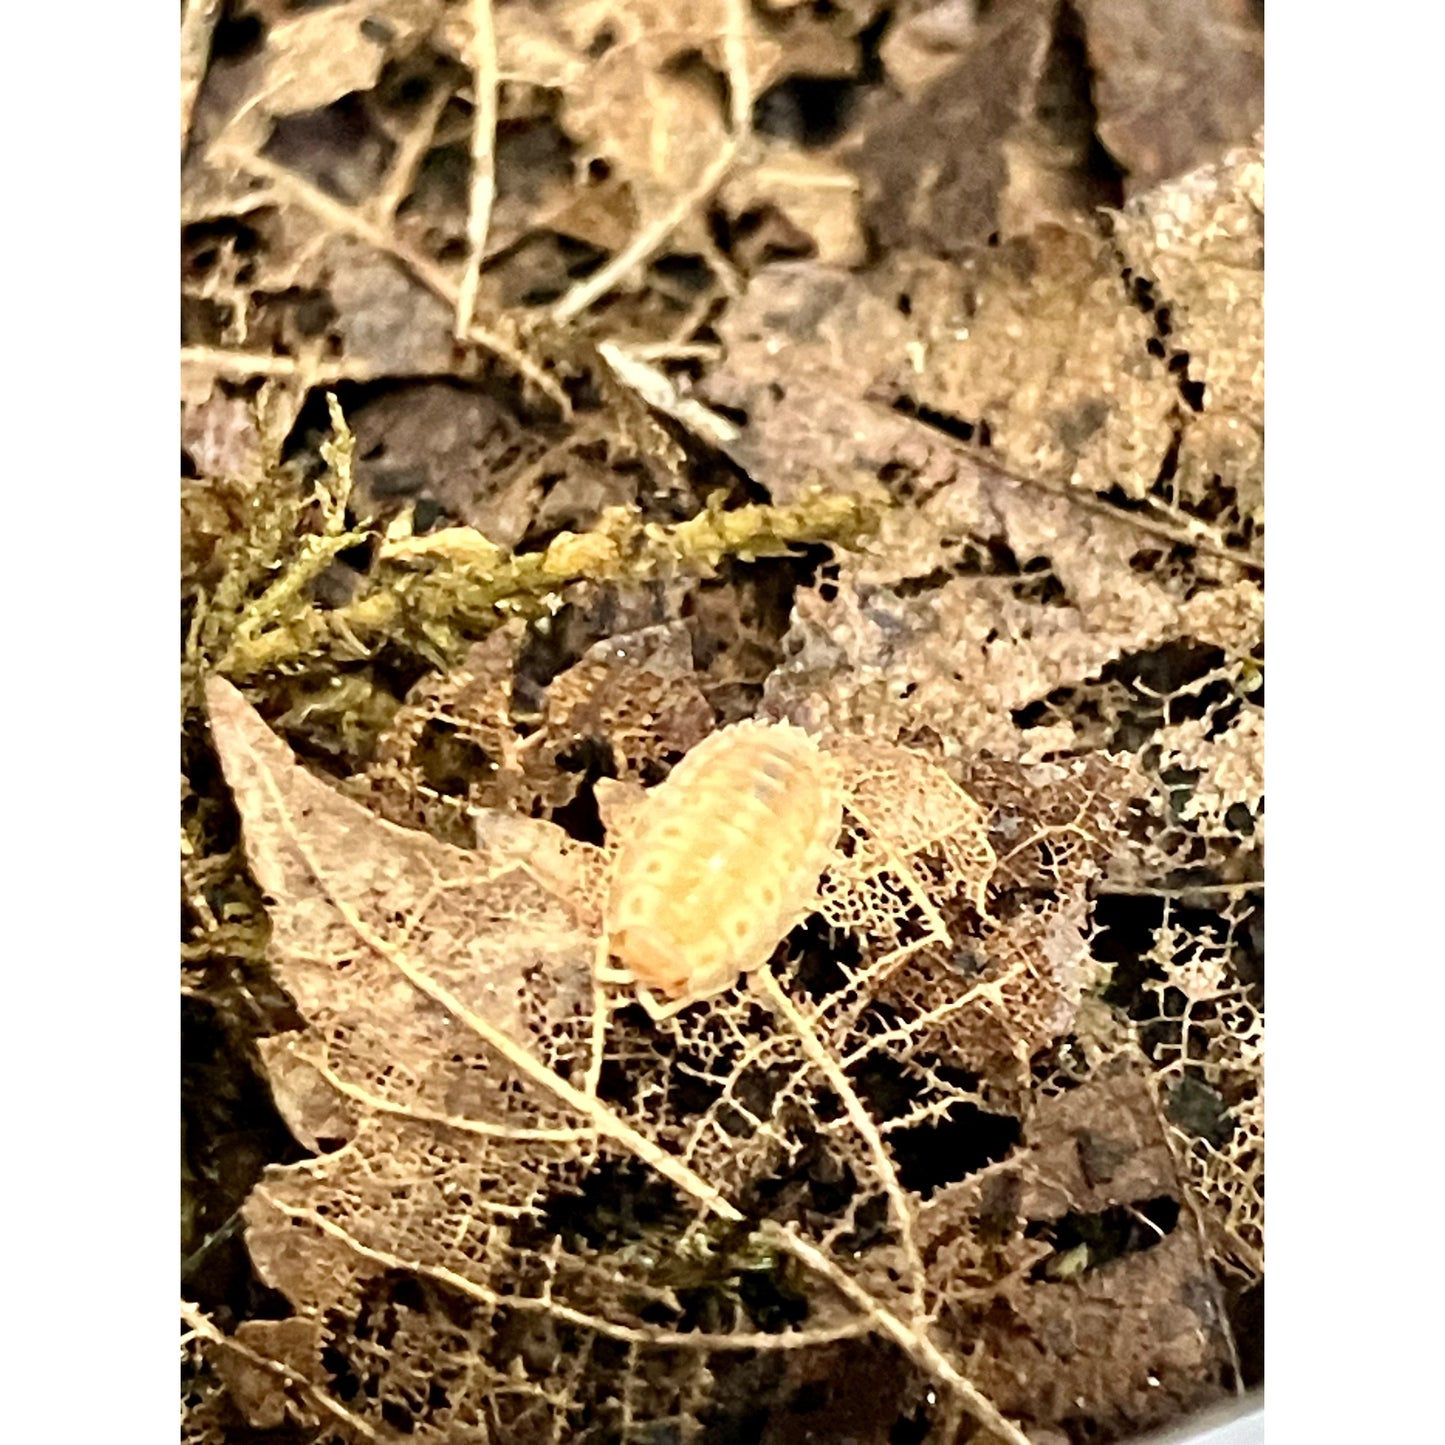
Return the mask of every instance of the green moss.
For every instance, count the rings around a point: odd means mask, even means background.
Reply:
[[[560,533],[543,551],[508,555],[471,529],[457,528],[385,547],[368,592],[345,606],[329,609],[301,601],[305,583],[313,577],[321,546],[311,545],[290,565],[302,580],[293,586],[290,571],[271,586],[234,632],[217,669],[237,681],[370,657],[391,642],[443,665],[510,615],[540,616],[560,606],[562,589],[575,582],[643,582],[676,571],[709,572],[728,556],[744,560],[786,554],[803,542],[855,546],[875,527],[876,507],[855,498],[820,493],[792,506],[709,507],[693,518],[669,527],[646,522],[632,509],[613,509],[588,533]]]

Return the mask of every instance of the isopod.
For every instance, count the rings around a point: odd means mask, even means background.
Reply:
[[[828,866],[842,826],[843,802],[835,767],[807,732],[790,724],[747,721],[718,730],[688,752],[661,784],[647,792],[629,822],[606,895],[598,971],[603,980],[634,983],[648,1011],[660,1017],[728,989],[742,976],[763,966],[789,931],[815,909],[820,878]],[[660,1006],[654,993],[671,1001]]]

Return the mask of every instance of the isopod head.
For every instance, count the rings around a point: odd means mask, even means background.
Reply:
[[[692,995],[696,992],[691,961],[687,952],[662,929],[643,925],[623,927],[609,937],[609,952],[633,979],[670,997]]]

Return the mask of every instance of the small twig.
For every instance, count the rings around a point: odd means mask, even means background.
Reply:
[[[1093,493],[1071,485],[1055,483],[1041,478],[1023,476],[992,467],[1009,480],[1063,497],[1086,510],[1178,544],[1190,547],[1194,551],[1256,571],[1262,576],[1264,571],[1263,559],[1246,550],[1231,548],[1211,529],[1202,523],[1193,523],[1187,527],[1175,525],[1144,512],[1136,512],[1120,507]]]
[[[393,223],[401,206],[414,187],[422,164],[432,146],[438,124],[453,94],[446,85],[437,84],[424,103],[415,122],[397,141],[397,149],[373,203],[373,212],[387,227]]]
[[[447,1114],[417,1106],[397,1104],[345,1080],[325,1063],[297,1050],[292,1055],[310,1065],[336,1091],[373,1112],[416,1121],[489,1139],[565,1144],[590,1142],[595,1139],[595,1131],[590,1128],[534,1128],[493,1124],[482,1120]]]
[[[623,348],[629,356],[637,360],[654,364],[671,361],[700,360],[714,361],[722,354],[722,346],[718,343],[670,341],[634,344]]]
[[[198,1307],[183,1300],[180,1307],[181,1318],[190,1326],[193,1334],[237,1355],[253,1365],[277,1377],[286,1389],[297,1391],[316,1407],[368,1440],[379,1440],[380,1436],[371,1425],[351,1412],[298,1373],[293,1367],[264,1355],[231,1336],[224,1334]]]
[[[1098,895],[1152,897],[1163,899],[1180,899],[1192,897],[1236,897],[1265,892],[1265,880],[1260,879],[1233,883],[1204,883],[1171,887],[1162,887],[1151,885],[1129,885],[1101,884],[1097,890]]]
[[[610,993],[600,979],[600,966],[607,963],[608,942],[604,933],[599,938],[592,982],[593,1010],[590,1046],[591,1056],[585,1080],[585,1093],[597,1098],[606,1057],[606,1044],[612,1009]]]
[[[746,288],[746,281],[736,262],[724,253],[709,231],[701,239],[701,254],[714,274],[719,287],[727,299],[736,300],[742,296]],[[705,296],[699,298],[695,309],[696,319],[694,326],[701,325],[706,318],[708,311],[717,298]]]
[[[725,447],[737,441],[741,433],[736,423],[694,398],[680,393],[667,374],[640,358],[631,350],[603,340],[596,349],[621,384],[628,387],[650,407],[667,415],[715,447]]]
[[[677,196],[671,205],[604,266],[572,288],[553,308],[552,317],[559,324],[570,322],[661,247],[677,227],[697,205],[715,190],[729,170],[738,151],[737,142],[728,137],[717,155],[688,190]]]
[[[198,1267],[216,1246],[233,1236],[241,1225],[244,1217],[242,1210],[238,1208],[215,1230],[206,1237],[182,1263],[181,1276],[182,1285],[187,1283]]]
[[[1166,1237],[1165,1231],[1156,1223],[1135,1206],[1131,1204],[1125,1204],[1124,1209],[1130,1216],[1153,1232],[1156,1237],[1161,1240]]]
[[[844,1058],[842,1064],[845,1069],[852,1069],[868,1057],[891,1044],[905,1042],[922,1036],[924,1032],[980,1000],[992,1000],[996,1007],[1002,1009],[1002,986],[1026,970],[1027,962],[1017,962],[993,979],[977,984],[940,1005],[884,1032],[871,1036]]]
[[[213,33],[223,7],[223,0],[189,0],[182,11],[180,39],[180,141],[183,156],[189,139],[194,108],[209,62]]]
[[[390,230],[335,199],[286,168],[248,150],[234,147],[218,148],[217,161],[223,161],[271,183],[276,197],[307,210],[323,225],[337,233],[351,236],[394,258],[435,295],[455,310],[459,293],[444,270],[395,236]],[[505,361],[551,399],[567,417],[571,415],[571,402],[563,388],[534,358],[492,330],[472,322],[466,329],[465,339],[479,345]]]
[[[473,125],[471,135],[471,176],[467,224],[468,256],[456,299],[455,333],[464,338],[472,322],[495,194],[495,136],[498,108],[498,81],[496,47],[491,0],[472,0],[470,54],[474,78]]]
[[[383,372],[366,360],[323,361],[306,358],[240,351],[204,346],[190,346],[181,348],[182,365],[242,380],[258,377],[297,378],[308,386],[333,384],[340,381],[370,381],[378,378]]]
[[[949,1389],[981,1426],[994,1433],[1006,1445],[1031,1445],[1027,1435],[1010,1421],[965,1377],[946,1359],[926,1334],[911,1327],[884,1307],[855,1280],[835,1265],[820,1249],[770,1219],[759,1226],[756,1233],[828,1280],[863,1313],[875,1321],[879,1330]]]
[[[575,286],[553,307],[552,318],[560,324],[568,323],[655,253],[666,241],[679,224],[718,187],[731,168],[750,131],[753,98],[745,38],[748,21],[745,0],[728,0],[726,24],[721,39],[729,91],[728,135],[717,155],[704,169],[694,182],[604,266]]]

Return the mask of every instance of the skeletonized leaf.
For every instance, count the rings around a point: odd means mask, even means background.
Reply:
[[[891,972],[884,949],[943,943],[944,916],[924,895],[933,885],[961,925],[978,905],[992,860],[979,810],[935,765],[893,750],[879,761],[924,806],[858,883],[849,917],[865,952],[865,966],[846,969],[812,1023],[776,981],[762,986],[772,1006],[761,1011],[745,989],[669,1022],[666,1045],[594,1010],[586,940],[569,911],[534,879],[557,886],[566,873],[531,865],[526,830],[476,855],[384,822],[306,771],[230,684],[214,679],[207,688],[214,740],[243,820],[247,855],[271,908],[273,967],[308,1021],[304,1031],[267,1041],[263,1051],[282,1110],[320,1158],[269,1169],[245,1207],[249,1248],[262,1279],[285,1294],[301,1317],[322,1324],[298,1370],[323,1382],[336,1373],[336,1352],[368,1337],[370,1315],[384,1303],[417,1339],[367,1358],[379,1397],[405,1388],[423,1355],[463,1378],[450,1397],[478,1401],[515,1370],[517,1319],[578,1327],[641,1347],[656,1339],[700,1342],[656,1382],[646,1408],[653,1416],[696,1411],[705,1395],[710,1353],[731,1338],[757,1340],[759,1327],[742,1300],[723,1294],[713,1331],[698,1333],[685,1298],[670,1291],[688,1229],[742,1225],[738,1204],[790,1160],[790,1136],[830,1110],[829,1090],[850,1097],[848,1129],[831,1128],[828,1167],[858,1182],[823,1212],[806,1215],[801,1237],[764,1223],[818,1278],[790,1278],[788,1288],[806,1307],[805,1324],[783,1339],[825,1344],[841,1330],[884,1332],[958,1389],[969,1388],[905,1318],[929,1286],[912,1243],[914,1203],[898,1182],[898,1165],[839,1062],[901,1045],[930,1027],[921,1015],[883,1035],[869,1005],[869,980]],[[661,1174],[640,1196],[660,1221],[648,1231],[568,1224],[586,1199],[636,1193],[638,1168]],[[964,1082],[923,1069],[909,1116],[925,1122],[977,1096]],[[886,1199],[891,1233],[834,1257],[838,1232]],[[431,1402],[411,1407],[417,1433],[434,1438],[481,1439],[455,1430]],[[559,1360],[537,1368],[538,1399],[566,1408]],[[392,1293],[407,1278],[447,1293],[446,1307]],[[858,779],[853,792],[871,819],[882,821],[885,801]],[[274,1419],[279,1402],[262,1390],[253,1403],[256,1420]],[[977,1397],[971,1406],[1017,1445],[1020,1438]],[[924,1007],[902,993],[886,1017],[897,1020]],[[862,818],[853,862],[865,862],[870,824]]]
[[[474,1035],[398,967],[397,959],[411,960],[426,984],[524,1044],[557,1029],[559,1039],[590,997],[588,944],[567,911],[517,865],[489,866],[487,858],[389,824],[306,772],[238,691],[222,679],[212,679],[207,690],[213,736],[244,824],[245,844],[254,875],[270,899],[273,967],[312,1027],[306,1042],[286,1044],[349,1084],[387,1101],[416,1104],[451,1115],[470,1112],[468,1078],[496,1075],[496,1061]]]

